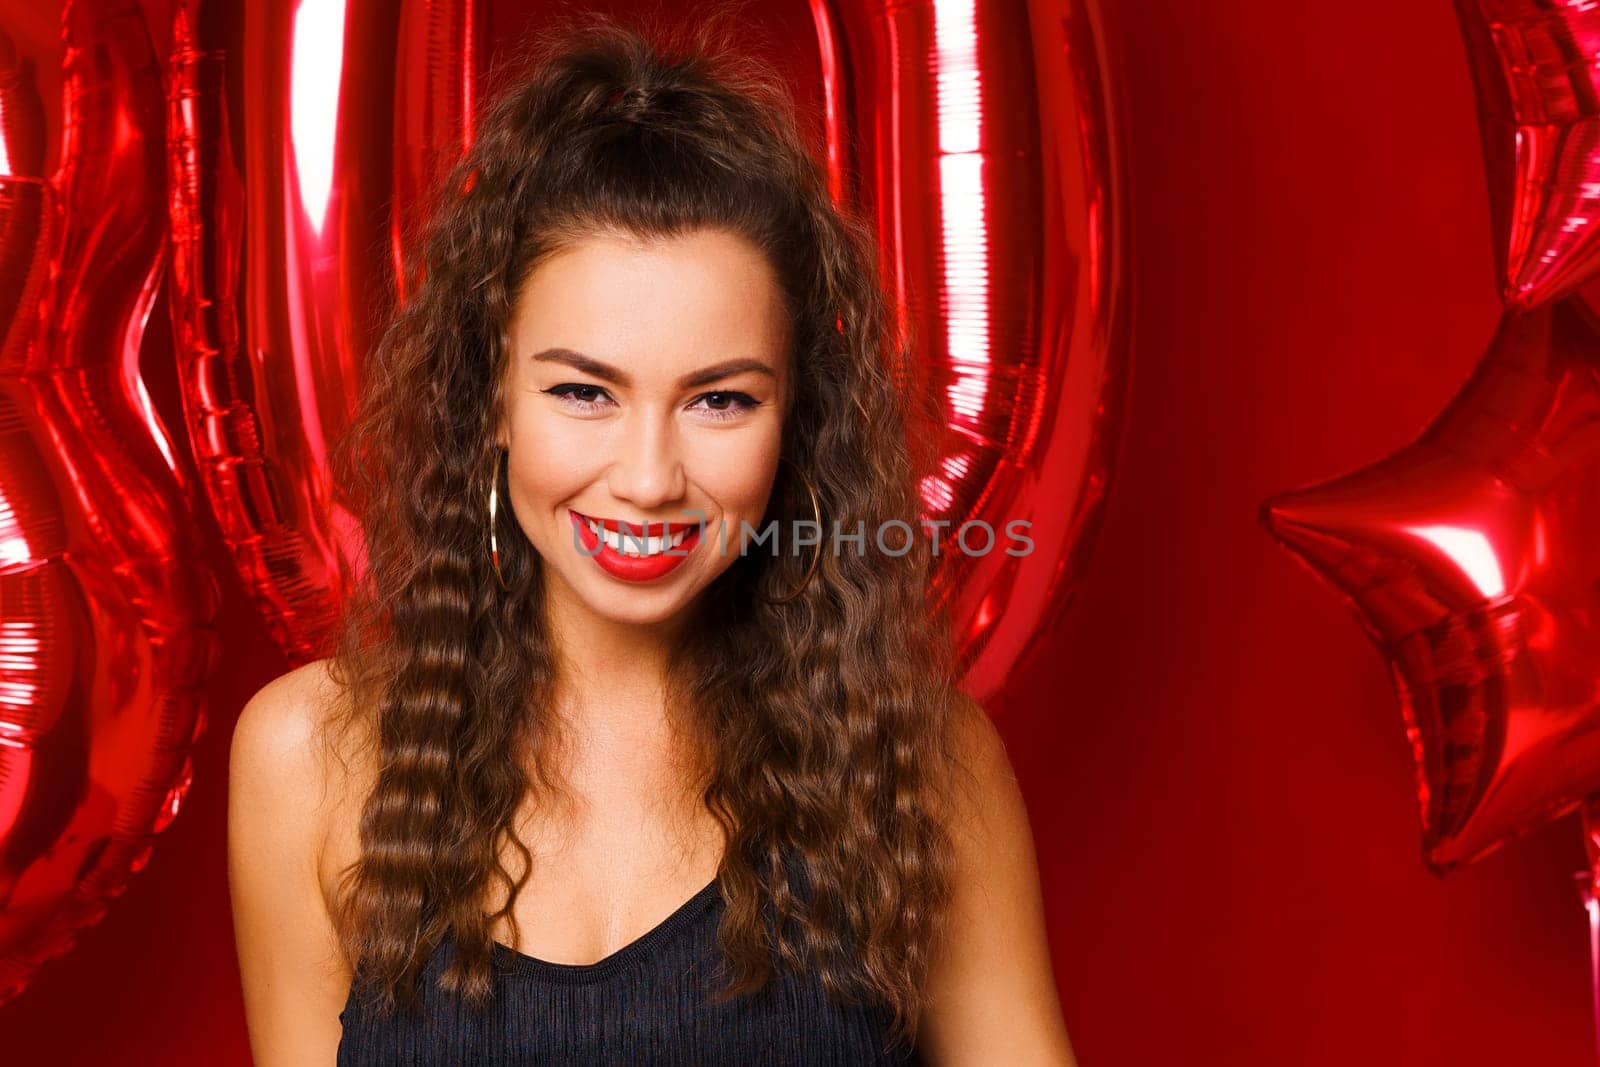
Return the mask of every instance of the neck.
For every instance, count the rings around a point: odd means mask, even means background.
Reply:
[[[674,732],[681,729],[682,717],[675,715],[667,694],[668,670],[673,644],[682,637],[694,613],[688,610],[656,623],[640,624],[597,615],[563,588],[547,588],[546,617],[557,665],[555,702],[564,728],[574,738],[638,744],[641,753],[675,745]]]

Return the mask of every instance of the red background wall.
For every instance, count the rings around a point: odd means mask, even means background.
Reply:
[[[1363,466],[1408,442],[1463,382],[1497,320],[1487,203],[1467,66],[1450,4],[1281,4],[1258,0],[1121,0],[1107,13],[1123,43],[1130,106],[1136,348],[1131,420],[1100,543],[1076,604],[995,708],[1032,811],[1064,1015],[1084,1067],[1202,1064],[1592,1064],[1586,925],[1570,875],[1584,862],[1575,816],[1559,820],[1441,881],[1421,866],[1410,759],[1382,661],[1337,600],[1272,543],[1254,520],[1262,496]],[[110,915],[0,1013],[0,1046],[8,1063],[247,1064],[224,862],[226,756],[231,720],[248,695],[286,667],[233,586],[220,635],[227,650],[188,803]],[[159,364],[147,368],[157,405],[176,422],[175,388]],[[213,528],[213,565],[229,570]]]

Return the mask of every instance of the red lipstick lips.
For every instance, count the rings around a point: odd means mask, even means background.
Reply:
[[[585,554],[611,576],[630,582],[644,582],[656,580],[677,569],[687,558],[700,539],[700,522],[671,522],[637,523],[614,519],[603,519],[587,516],[569,509],[569,515]],[[680,545],[649,555],[629,555],[618,551],[600,537],[589,525],[592,520],[608,531],[620,535],[624,544],[633,547],[644,537],[666,538],[687,530]]]

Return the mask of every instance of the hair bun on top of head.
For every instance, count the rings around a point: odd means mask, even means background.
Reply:
[[[651,101],[651,94],[648,89],[635,85],[617,87],[610,92],[606,99],[606,109],[625,118],[632,118],[647,108]]]

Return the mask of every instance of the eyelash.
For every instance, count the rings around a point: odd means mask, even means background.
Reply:
[[[725,397],[734,399],[744,409],[726,408],[707,408],[713,417],[713,421],[728,421],[754,410],[761,402],[742,392],[725,390],[704,393],[695,398],[696,402],[707,397]],[[603,387],[577,383],[566,383],[540,391],[564,399],[569,403],[578,405],[577,411],[592,411],[593,400],[581,400],[571,396],[574,391],[592,391],[604,394]]]

